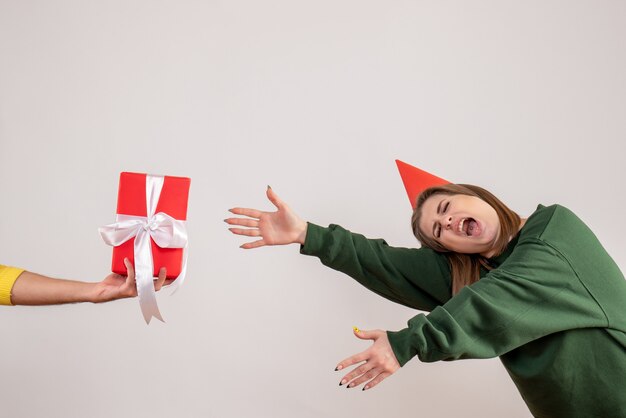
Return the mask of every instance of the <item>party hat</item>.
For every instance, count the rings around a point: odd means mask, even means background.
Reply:
[[[413,208],[415,208],[417,199],[420,193],[426,189],[435,186],[449,184],[450,182],[399,160],[395,160],[407,193],[408,197]]]

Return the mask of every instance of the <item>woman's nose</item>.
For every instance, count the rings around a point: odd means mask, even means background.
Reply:
[[[452,217],[447,217],[449,218],[445,219],[445,228],[447,229],[451,229],[452,227]]]

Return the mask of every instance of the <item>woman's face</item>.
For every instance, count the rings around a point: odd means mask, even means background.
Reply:
[[[436,194],[429,197],[422,205],[422,213],[419,226],[422,234],[433,238],[450,251],[469,254],[480,254],[490,257],[500,230],[500,223],[495,209],[478,197],[458,194],[452,195]]]

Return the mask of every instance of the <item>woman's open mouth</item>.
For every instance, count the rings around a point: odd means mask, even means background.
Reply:
[[[474,218],[469,217],[467,218],[462,218],[457,227],[459,232],[463,233],[467,236],[472,236],[479,235],[481,231],[480,225],[478,223]]]

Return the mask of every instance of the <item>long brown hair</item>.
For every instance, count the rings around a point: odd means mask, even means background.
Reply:
[[[445,254],[448,258],[451,267],[452,291],[453,296],[464,287],[472,284],[480,279],[480,266],[491,269],[485,258],[479,254],[467,254],[452,252],[443,246],[432,237],[424,233],[418,228],[422,214],[422,207],[425,201],[430,197],[437,194],[448,195],[454,195],[458,194],[478,197],[495,209],[500,223],[499,236],[494,245],[494,256],[501,254],[506,248],[512,237],[518,232],[521,222],[519,215],[510,209],[490,192],[478,186],[466,184],[448,184],[440,186],[436,186],[425,190],[418,196],[416,206],[411,219],[414,234],[423,246]]]

